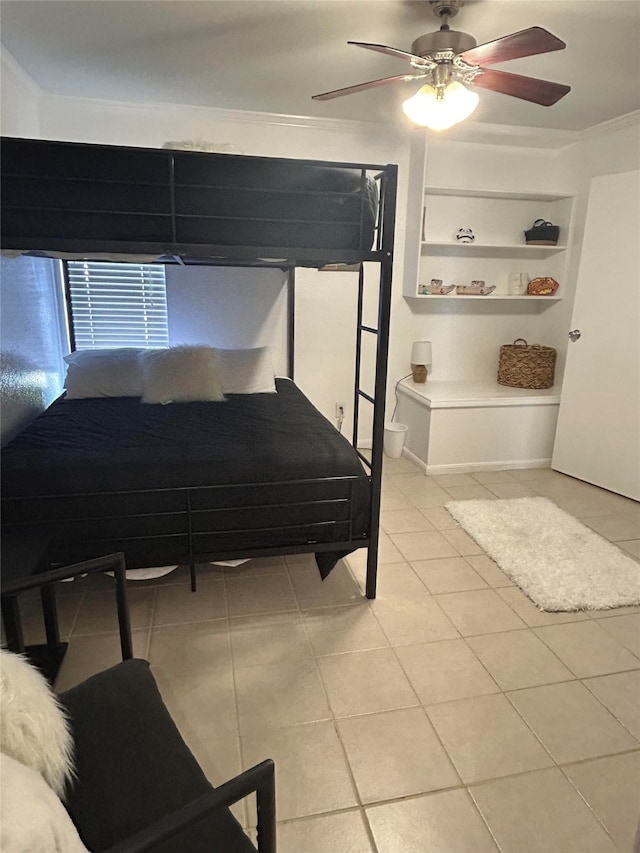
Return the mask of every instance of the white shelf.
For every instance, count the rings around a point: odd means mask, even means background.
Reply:
[[[490,294],[482,296],[478,295],[446,294],[444,295],[434,294],[416,294],[414,298],[421,299],[428,299],[434,301],[449,301],[472,300],[477,302],[496,301],[515,301],[523,303],[528,303],[545,304],[562,301],[562,296],[511,295],[505,294]]]
[[[421,241],[421,252],[431,256],[485,257],[502,258],[544,259],[566,250],[566,246],[562,245],[552,246],[545,246],[521,244],[495,244],[440,242],[439,241]]]
[[[425,186],[425,195],[496,199],[524,201],[554,202],[572,198],[571,194],[543,193],[532,191],[509,191],[486,189],[471,189],[464,187],[447,187]]]
[[[557,386],[547,389],[526,389],[503,386],[494,381],[440,381],[428,379],[426,383],[418,384],[408,379],[404,379],[398,384],[398,389],[421,403],[430,409],[475,408],[558,405],[560,401],[560,390]]]

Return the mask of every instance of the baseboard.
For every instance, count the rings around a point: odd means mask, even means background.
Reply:
[[[436,465],[428,465],[405,446],[401,455],[411,462],[426,475],[433,474],[466,473],[515,469],[542,468],[551,468],[551,459],[539,459],[511,460],[492,462],[464,463]],[[373,446],[370,440],[358,441],[358,449],[369,449]]]
[[[550,468],[551,463],[551,459],[543,459],[512,460],[504,461],[454,464],[442,465],[425,465],[420,460],[416,460],[419,465],[429,474],[470,473],[486,471],[495,471],[515,469],[542,468]]]
[[[425,475],[428,473],[427,469],[427,465],[420,459],[411,451],[407,447],[403,447],[403,456],[417,466]]]

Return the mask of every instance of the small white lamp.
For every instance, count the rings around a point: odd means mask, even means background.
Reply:
[[[428,369],[432,363],[432,344],[428,341],[415,341],[412,346],[411,361],[413,382],[418,383],[425,383],[427,377]]]

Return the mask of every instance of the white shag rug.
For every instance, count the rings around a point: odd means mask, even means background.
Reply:
[[[509,499],[452,501],[444,505],[462,527],[542,611],[598,610],[640,604],[640,564],[545,497]]]

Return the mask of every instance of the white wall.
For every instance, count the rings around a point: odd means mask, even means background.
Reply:
[[[196,266],[166,265],[166,277],[170,345],[191,344],[204,344],[226,348],[270,347],[276,375],[287,375],[286,326],[286,273],[276,269],[235,269],[210,266]]]
[[[429,139],[427,158],[427,184],[434,186],[487,189],[519,192],[526,189],[542,192],[556,192],[563,188],[564,180],[557,150],[511,145],[501,145],[461,142],[453,142],[441,137]]]
[[[30,138],[39,136],[39,106],[42,92],[35,82],[31,79],[6,49],[0,44],[0,121],[2,132],[5,135]]]
[[[583,184],[594,176],[620,173],[637,169],[640,163],[640,110],[632,114],[603,124],[584,132],[580,143],[564,149],[561,163],[563,171],[571,170]]]

